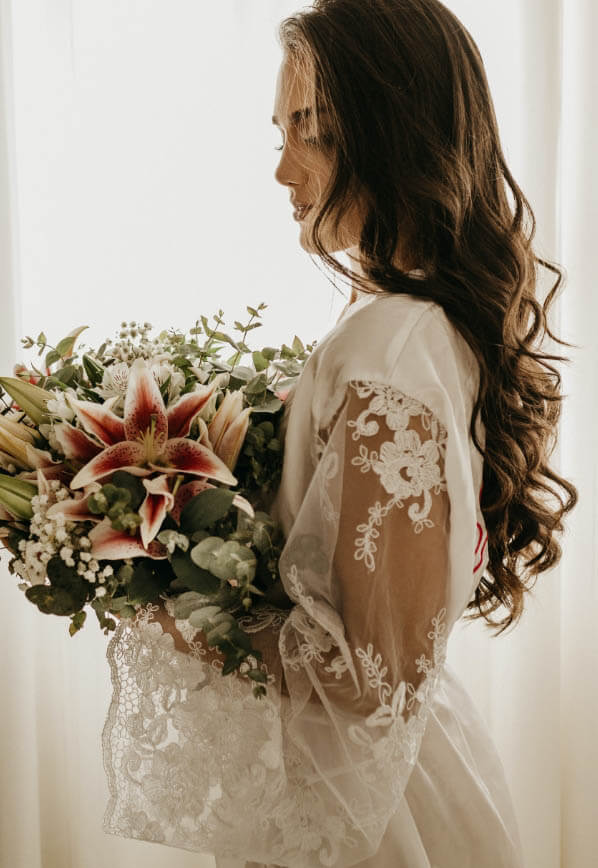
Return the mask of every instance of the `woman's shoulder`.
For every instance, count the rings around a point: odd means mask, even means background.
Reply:
[[[393,384],[416,397],[434,399],[434,392],[454,396],[464,392],[470,393],[477,369],[475,356],[466,340],[448,318],[441,305],[431,300],[408,294],[381,293],[370,299],[360,300],[353,311],[349,310],[317,349],[314,370],[314,390],[313,413],[321,424],[342,400],[349,381],[361,380]]]
[[[363,294],[359,299],[348,307],[333,329],[327,334],[315,352],[316,369],[319,373],[324,369],[342,374],[356,369],[367,370],[381,374],[392,369],[411,334],[436,311],[437,328],[441,327],[443,312],[441,307],[433,301],[406,294],[380,292],[368,295]]]

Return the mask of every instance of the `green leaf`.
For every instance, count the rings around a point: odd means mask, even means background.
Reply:
[[[221,672],[222,676],[226,676],[238,668],[240,662],[234,658],[228,658],[223,665]]]
[[[56,372],[55,376],[63,383],[67,385],[71,383],[77,373],[77,368],[73,365],[66,365]]]
[[[269,360],[259,351],[254,351],[252,354],[253,361],[256,371],[260,372],[268,368],[269,364]]]
[[[46,355],[45,360],[45,364],[47,368],[51,367],[52,365],[61,360],[60,354],[55,350],[50,350]]]
[[[173,375],[169,374],[165,381],[159,386],[160,393],[163,400],[166,404],[167,400],[172,376]]]
[[[85,621],[87,613],[84,611],[79,611],[71,617],[71,624],[69,627],[69,632],[71,636],[72,636],[82,628]]]
[[[202,607],[193,611],[188,617],[190,624],[198,629],[203,630],[205,626],[209,625],[211,618],[218,614],[223,610],[218,606],[202,606]]]
[[[298,354],[304,352],[305,348],[301,340],[295,334],[292,345],[292,349]]]
[[[263,373],[260,373],[251,380],[246,386],[245,390],[246,394],[251,395],[255,395],[260,393],[266,390],[267,386],[267,382],[266,377]]]
[[[244,382],[248,382],[255,377],[255,372],[252,368],[245,366],[238,366],[233,368],[231,372],[231,376],[238,380],[242,380]]]
[[[65,359],[70,357],[73,353],[75,343],[78,336],[89,326],[82,326],[74,330],[57,344],[56,350],[60,358]]]
[[[127,588],[129,603],[134,605],[145,604],[156,599],[160,594],[168,588],[169,580],[155,572],[145,558],[137,561],[134,570],[133,576]]]
[[[38,607],[43,614],[70,615],[74,614],[80,610],[82,603],[75,595],[62,588],[55,588],[45,585],[35,585],[25,590],[25,596]]]
[[[252,316],[256,317],[260,316],[260,315],[257,310],[247,305],[246,309],[248,313]]]
[[[219,537],[212,536],[201,541],[191,550],[190,555],[194,563],[212,573],[219,578],[225,580],[231,578],[235,578],[240,582],[252,581],[255,575],[257,563],[256,558],[251,549],[235,540],[230,540],[225,541]]]
[[[227,489],[218,488],[204,490],[190,499],[182,510],[180,518],[180,526],[184,533],[191,534],[198,530],[206,528],[225,515],[230,509],[235,493]]]
[[[273,397],[267,401],[263,404],[259,404],[253,405],[253,413],[267,413],[271,414],[277,412],[281,408],[283,403],[279,398]]]
[[[193,562],[188,554],[183,552],[179,549],[176,549],[170,557],[170,563],[178,579],[182,581],[189,590],[204,594],[211,594],[217,592],[220,587],[220,580],[210,572],[198,566]]]
[[[175,620],[182,619],[187,619],[191,614],[199,608],[207,605],[205,596],[194,591],[189,591],[179,594],[174,600],[174,616]]]
[[[272,347],[265,347],[261,349],[261,353],[267,360],[272,361],[276,357],[278,350]]]
[[[130,494],[130,501],[128,505],[131,511],[135,512],[138,509],[145,498],[147,492],[140,478],[122,470],[118,470],[112,475],[111,484],[119,488],[125,489]]]
[[[104,367],[97,361],[86,353],[83,353],[83,367],[88,379],[92,386],[96,386],[101,383],[104,375]]]
[[[111,599],[110,608],[115,612],[120,612],[124,607],[128,605],[127,598],[126,596],[118,596],[120,597],[115,597]]]
[[[267,679],[265,671],[254,669],[247,672],[248,677],[257,682],[266,683]]]

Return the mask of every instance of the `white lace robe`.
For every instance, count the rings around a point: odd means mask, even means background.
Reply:
[[[437,305],[410,296],[360,296],[315,349],[287,402],[284,471],[274,508],[288,537],[279,566],[283,583],[295,605],[288,613],[270,610],[245,622],[260,640],[270,681],[266,699],[255,700],[248,678],[220,674],[218,661],[204,662],[205,652],[187,621],[176,624],[191,645],[191,654],[175,650],[172,636],[152,621],[151,604],[131,623],[121,622],[108,648],[114,693],[103,735],[104,758],[111,796],[104,819],[105,832],[215,855],[217,868],[349,866],[392,868],[520,868],[522,862],[518,831],[502,766],[471,699],[445,661],[448,636],[470,600],[487,563],[485,523],[480,508],[483,462],[468,433],[477,382],[477,364],[471,351]],[[283,672],[288,694],[280,692]]]

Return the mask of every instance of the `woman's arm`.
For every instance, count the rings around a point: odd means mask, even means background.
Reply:
[[[284,676],[284,672],[278,649],[278,634],[267,627],[251,635],[252,646],[263,653],[262,662],[267,663],[268,671],[278,676],[277,684],[280,680],[282,695],[289,696]],[[153,620],[160,623],[163,631],[173,636],[175,649],[184,653],[190,653],[192,649],[176,626],[175,619],[166,611],[163,600],[159,598],[151,603],[158,606],[158,610],[152,613]],[[211,664],[215,659],[224,663],[225,657],[215,646],[209,646],[204,632],[199,629],[193,641],[200,642],[202,647],[206,652],[201,658],[204,663]],[[119,617],[115,612],[115,617]]]

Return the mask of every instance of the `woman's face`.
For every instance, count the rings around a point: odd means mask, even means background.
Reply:
[[[286,55],[278,72],[273,115],[273,122],[282,132],[281,157],[275,173],[276,180],[281,184],[288,187],[292,207],[300,203],[312,206],[299,223],[301,245],[308,252],[316,253],[310,247],[307,229],[323,201],[323,193],[331,175],[333,150],[327,144],[326,116],[314,117],[315,101],[309,94],[309,89],[305,82],[294,69]],[[332,235],[330,214],[320,226],[320,234],[324,247],[328,253],[346,250],[358,244],[361,227],[361,219],[358,209],[354,203],[341,221],[337,235]]]

